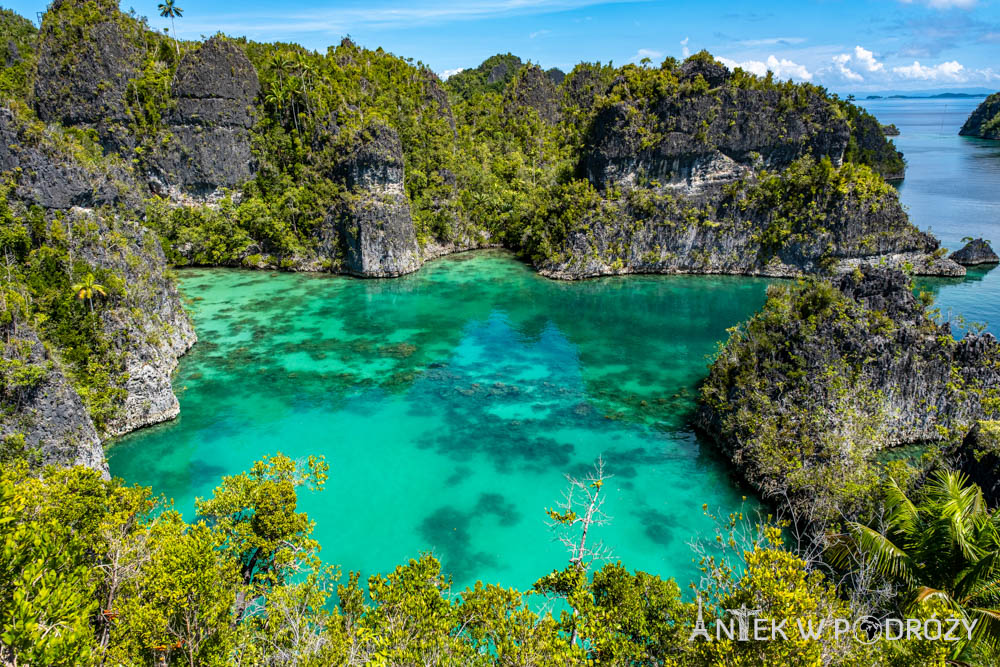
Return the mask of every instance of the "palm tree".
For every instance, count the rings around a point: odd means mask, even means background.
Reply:
[[[265,103],[273,105],[280,121],[283,123],[284,117],[283,111],[287,96],[285,89],[280,83],[273,82],[265,96]]]
[[[179,43],[177,39],[175,25],[175,18],[183,18],[183,9],[175,5],[175,0],[166,0],[158,5],[160,16],[170,18],[172,31],[178,58],[179,58]]]
[[[887,484],[885,505],[888,512],[888,528],[884,534],[866,525],[849,521],[846,533],[835,537],[828,555],[835,566],[844,567],[865,559],[872,564],[877,572],[897,585],[904,594],[904,610],[935,598],[970,621],[976,620],[975,637],[992,645],[1000,642],[1000,511],[991,511],[985,503],[981,489],[959,472],[938,470],[931,476],[922,499],[915,504],[893,479]]]
[[[291,108],[294,125],[296,129],[296,133],[299,133],[298,117],[298,111],[296,103],[297,99],[305,94],[303,85],[301,80],[295,77],[290,77],[285,82],[284,86],[286,97],[290,104]]]
[[[103,297],[107,296],[105,289],[102,285],[96,283],[94,275],[89,272],[81,282],[73,284],[71,288],[78,300],[87,299],[92,314],[94,312],[93,305],[93,296],[96,294]]]

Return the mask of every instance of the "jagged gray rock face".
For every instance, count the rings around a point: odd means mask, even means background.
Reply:
[[[712,59],[705,59],[694,57],[685,61],[680,68],[680,77],[682,81],[693,81],[700,75],[712,88],[723,85],[731,76],[730,72],[726,66],[719,62]]]
[[[559,117],[559,96],[556,85],[551,77],[537,66],[531,65],[521,71],[519,78],[515,79],[513,84],[509,84],[506,94],[506,105],[509,113],[514,112],[523,107],[534,109],[543,120],[550,123],[556,122]]]
[[[853,395],[863,389],[877,391],[881,419],[878,430],[885,446],[942,440],[941,427],[965,433],[979,419],[993,416],[985,414],[1000,394],[1000,344],[992,334],[967,334],[960,340],[954,340],[948,323],[935,323],[912,292],[909,278],[898,270],[866,266],[833,281],[837,289],[850,300],[844,314],[818,317],[808,323],[791,313],[785,322],[771,324],[771,338],[787,342],[775,350],[776,363],[760,365],[759,390],[777,398],[795,384],[779,370],[784,362],[802,372],[805,382],[819,382],[827,368],[836,368],[842,362],[859,373],[852,379]],[[707,405],[702,407],[698,423],[724,441],[733,436],[721,427],[722,417]],[[816,387],[813,396],[817,402],[814,410],[828,411],[831,423],[836,422],[837,406],[823,403],[826,392]],[[721,390],[729,392],[729,402],[738,406],[741,392],[750,388],[722,384]],[[888,318],[881,331],[871,330],[872,313]],[[722,379],[710,376],[709,383]]]
[[[948,450],[946,454],[953,466],[968,476],[970,480],[982,489],[987,504],[994,508],[1000,506],[1000,422],[992,421],[981,421],[976,423],[959,445]]]
[[[122,203],[138,207],[138,193],[130,173],[124,167],[108,166],[106,162],[99,166],[84,166],[41,142],[31,134],[10,108],[0,106],[0,172],[8,172],[16,184],[16,193],[19,198],[47,209],[65,209],[76,206],[88,208],[109,204]]]
[[[680,273],[735,274],[788,277],[825,271],[844,272],[866,262],[884,261],[892,266],[911,265],[917,274],[961,276],[966,272],[959,264],[933,256],[939,241],[911,225],[894,192],[874,201],[866,201],[854,192],[836,193],[817,203],[823,212],[822,228],[789,238],[776,247],[766,241],[767,231],[776,214],[768,205],[746,206],[742,196],[719,196],[715,174],[710,166],[688,183],[701,187],[701,195],[637,196],[602,202],[601,208],[568,232],[556,256],[537,266],[544,276],[567,279],[638,273]],[[725,174],[728,163],[719,167]]]
[[[958,133],[963,136],[971,136],[986,139],[1000,139],[1000,93],[994,93],[985,99],[970,116]]]
[[[716,94],[690,96],[679,94],[665,98],[651,112],[661,139],[651,146],[647,145],[640,127],[625,102],[610,106],[598,114],[590,131],[581,165],[588,178],[600,189],[615,185],[626,187],[637,185],[641,179],[682,187],[710,165],[720,181],[737,180],[751,168],[766,167],[772,170],[782,169],[803,155],[829,156],[835,165],[840,163],[850,138],[850,128],[846,120],[838,116],[828,100],[816,93],[809,93],[802,108],[787,112],[783,110],[780,93],[775,90],[747,90],[722,87]]]
[[[860,491],[874,483],[868,463],[879,449],[906,444],[959,441],[979,419],[996,419],[1000,390],[1000,343],[991,335],[967,335],[959,342],[952,337],[949,326],[932,321],[921,301],[914,297],[908,276],[894,270],[865,266],[830,283],[773,286],[762,312],[734,331],[703,384],[696,424],[713,438],[743,476],[765,496],[791,504],[799,520],[824,522],[854,516],[868,501]]]
[[[106,439],[173,418],[179,414],[179,404],[172,388],[171,377],[179,359],[197,340],[190,318],[182,306],[174,282],[165,276],[166,261],[155,233],[137,223],[123,220],[108,220],[78,211],[77,216],[85,216],[97,232],[76,240],[74,253],[91,265],[114,271],[127,284],[130,301],[101,311],[101,320],[105,335],[123,361],[127,378],[124,387],[126,395],[118,414],[109,421],[102,437]],[[112,246],[103,241],[113,229],[116,234],[127,240],[127,247]]]
[[[969,242],[961,249],[953,253],[950,257],[952,261],[965,266],[970,266],[982,264],[992,264],[1000,262],[1000,258],[993,250],[988,242],[981,238],[977,238]]]
[[[340,166],[351,192],[345,201],[335,206],[321,225],[318,233],[321,252],[330,258],[345,257],[342,271],[362,277],[394,277],[415,271],[420,267],[421,259],[408,201],[404,189],[404,171],[402,147],[395,131],[381,124],[373,124],[362,131],[354,151]]]
[[[137,76],[141,58],[142,34],[137,25],[118,12],[117,3],[104,0],[92,4],[94,15],[99,19],[91,22],[74,21],[64,10],[86,5],[82,0],[61,0],[53,3],[40,32],[37,71],[34,86],[34,107],[40,118],[46,121],[58,121],[68,125],[82,125],[97,128],[105,142],[116,146],[121,140],[120,131],[114,126],[128,119],[124,96],[129,79]]]
[[[46,369],[44,377],[36,387],[10,395],[9,388],[0,388],[5,409],[0,417],[0,435],[23,434],[29,458],[35,449],[40,455],[40,462],[64,465],[83,464],[108,474],[100,442],[114,436],[175,417],[180,409],[172,390],[171,375],[179,357],[197,340],[172,280],[166,276],[166,263],[156,234],[136,222],[120,219],[117,215],[78,208],[63,212],[60,222],[73,261],[113,272],[125,290],[97,306],[103,337],[109,348],[111,387],[125,390],[111,417],[98,430],[66,372],[57,350],[54,355],[40,342],[37,333],[24,323],[3,325],[15,337],[4,346],[4,358]],[[16,221],[23,219],[23,203],[14,201]]]
[[[255,164],[251,150],[249,131],[254,122],[253,104],[261,89],[256,71],[242,50],[221,36],[215,36],[193,51],[186,53],[178,66],[172,85],[172,93],[176,100],[176,109],[165,119],[171,139],[153,159],[150,171],[150,186],[158,194],[175,196],[180,193],[200,199],[211,198],[220,188],[233,188],[253,176]]]
[[[4,325],[4,332],[8,340],[4,350],[4,359],[19,358],[28,363],[46,369],[43,378],[37,385],[15,397],[5,395],[5,403],[12,402],[18,404],[18,409],[0,415],[0,436],[5,438],[14,434],[23,434],[28,456],[37,454],[41,465],[84,465],[100,471],[108,479],[108,468],[98,435],[81,399],[38,338],[36,331],[24,323],[15,327]]]

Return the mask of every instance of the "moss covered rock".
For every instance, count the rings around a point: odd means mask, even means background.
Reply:
[[[987,139],[1000,139],[1000,93],[994,93],[985,99],[970,116],[958,133],[962,136],[969,136]]]

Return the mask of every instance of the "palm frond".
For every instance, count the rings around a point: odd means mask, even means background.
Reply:
[[[911,559],[904,550],[895,544],[890,538],[871,528],[862,524],[851,522],[848,525],[848,534],[834,544],[828,552],[831,561],[835,566],[844,567],[850,565],[851,556],[858,555],[870,559],[880,574],[909,584],[913,582],[915,566]]]

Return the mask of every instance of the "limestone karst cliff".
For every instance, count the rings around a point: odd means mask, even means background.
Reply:
[[[242,51],[236,45],[216,35],[197,48],[184,54],[173,77],[171,91],[176,105],[166,118],[167,139],[160,144],[150,162],[150,187],[157,194],[171,196],[189,195],[202,199],[218,197],[221,189],[235,187],[249,180],[253,174],[255,163],[251,148],[250,130],[254,123],[254,105],[260,91],[256,70]]]
[[[349,189],[340,202],[334,205],[319,230],[321,249],[332,259],[343,257],[343,271],[362,277],[394,277],[418,270],[421,262],[409,204],[405,194],[403,155],[397,132],[382,124],[368,126],[358,137],[356,145],[336,168],[344,171]]]
[[[960,341],[953,337],[948,324],[932,320],[924,303],[913,294],[909,278],[899,271],[865,266],[831,281],[772,287],[763,311],[734,331],[713,365],[703,387],[698,424],[715,439],[741,470],[765,495],[819,494],[825,497],[812,505],[834,509],[837,495],[863,488],[871,469],[865,464],[878,450],[903,444],[959,441],[978,420],[995,418],[1000,394],[1000,343],[990,334],[967,333]]]

